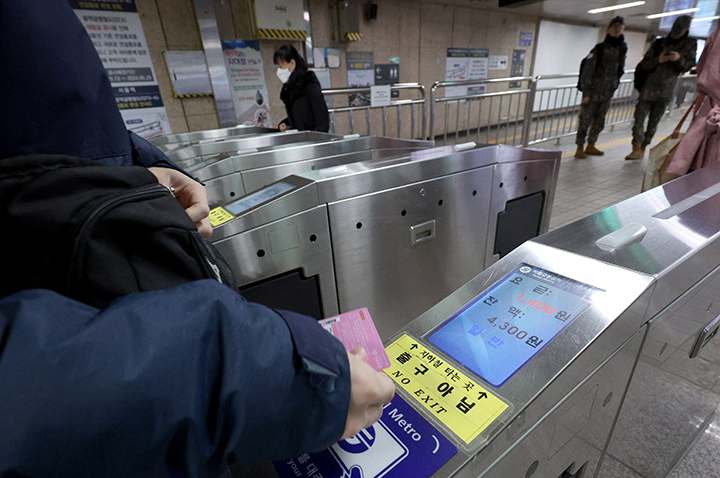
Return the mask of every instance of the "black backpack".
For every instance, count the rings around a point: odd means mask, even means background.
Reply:
[[[651,73],[653,73],[657,67],[650,70],[640,70],[636,68],[634,75],[634,81],[633,81],[635,89],[640,92],[644,86]],[[652,58],[659,57],[662,52],[663,43],[659,39],[653,42],[650,48],[652,51]]]
[[[584,79],[589,75],[594,75],[595,71],[590,72],[586,69],[588,58],[589,60],[590,55],[597,55],[596,64],[596,69],[602,58],[603,49],[599,47],[602,45],[598,44],[591,50],[590,54],[582,59],[580,66],[579,74],[578,79],[577,89],[582,92],[582,84]]]
[[[158,183],[154,175],[144,168],[105,166],[86,159],[52,155],[30,155],[0,160],[0,217],[5,233],[3,271],[0,281],[0,298],[24,289],[44,288],[96,307],[103,307],[116,298],[135,292],[165,289],[191,281],[209,278],[217,280],[237,290],[230,269],[209,243],[197,232],[195,225],[169,190]]]

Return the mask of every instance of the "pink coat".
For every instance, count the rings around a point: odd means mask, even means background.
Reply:
[[[699,95],[706,95],[685,135],[679,144],[666,172],[683,176],[690,170],[696,170],[718,161],[720,150],[720,43],[718,39],[720,28],[716,28],[707,42],[697,66],[698,77],[697,88]]]

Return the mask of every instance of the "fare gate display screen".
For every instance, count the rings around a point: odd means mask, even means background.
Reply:
[[[428,341],[494,386],[499,387],[506,381],[591,305],[593,296],[605,291],[524,263],[515,270],[479,296],[458,313],[451,317],[425,337]]]
[[[236,216],[241,214],[245,211],[262,203],[268,201],[277,197],[284,193],[296,188],[291,184],[283,182],[278,182],[274,184],[242,198],[226,206],[224,208]]]

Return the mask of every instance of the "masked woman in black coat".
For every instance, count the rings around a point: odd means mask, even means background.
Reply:
[[[323,97],[320,84],[314,72],[308,70],[307,64],[292,45],[282,45],[274,54],[273,61],[278,67],[277,76],[284,83],[280,96],[286,108],[287,117],[279,123],[279,130],[296,129],[302,131],[308,130],[325,132],[329,132],[329,118],[327,106]]]

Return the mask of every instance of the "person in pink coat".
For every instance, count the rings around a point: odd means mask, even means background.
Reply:
[[[697,66],[698,79],[697,84],[697,90],[699,97],[693,121],[679,145],[667,169],[667,173],[679,175],[683,175],[718,161],[720,150],[720,44],[718,38],[720,29],[716,29],[711,35],[707,42]]]

